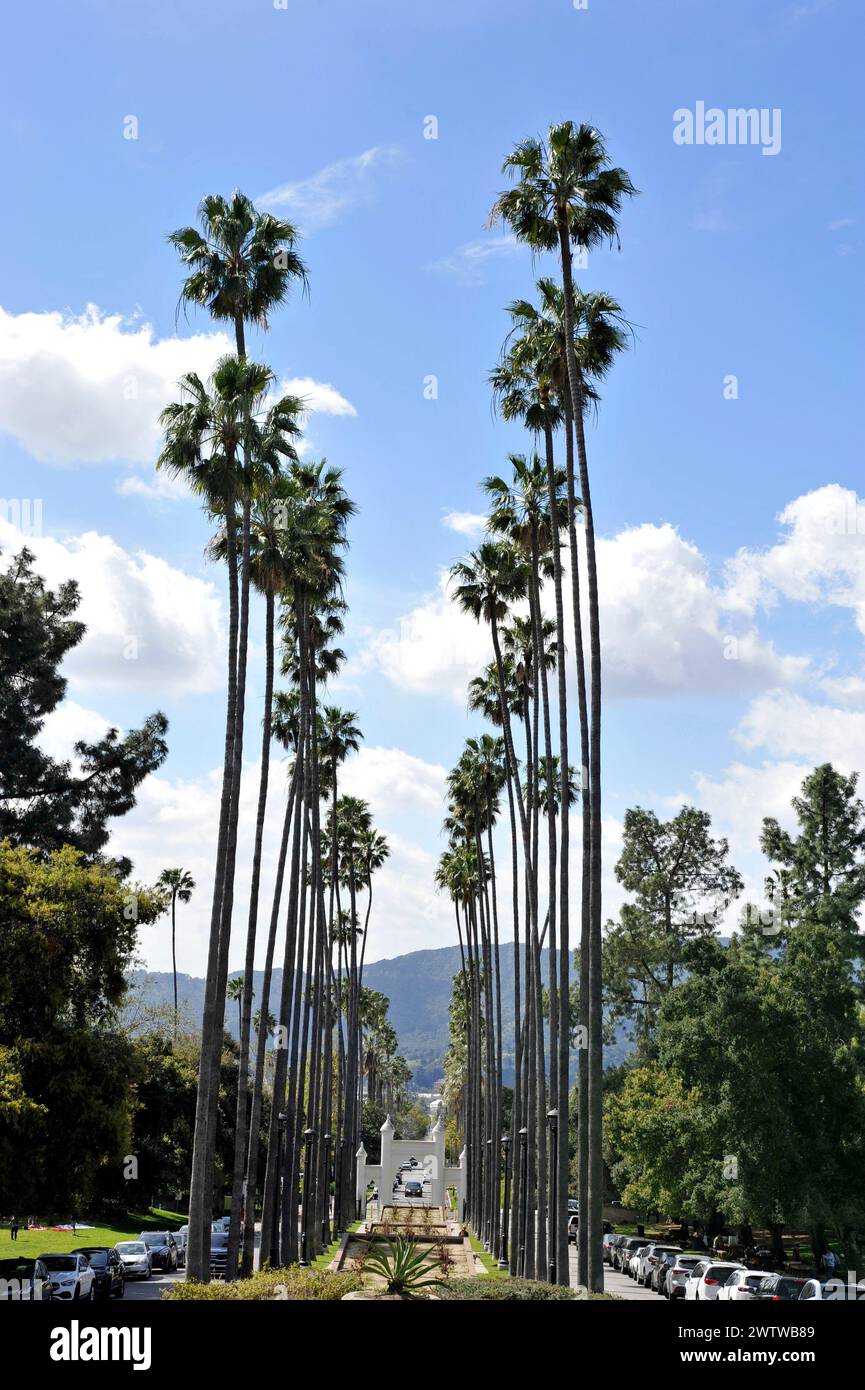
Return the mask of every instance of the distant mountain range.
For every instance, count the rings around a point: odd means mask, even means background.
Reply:
[[[428,1090],[443,1074],[443,1061],[448,1043],[448,1012],[454,975],[459,971],[461,962],[458,945],[422,951],[365,964],[363,984],[387,996],[390,1002],[389,1015],[400,1040],[400,1050],[413,1070],[415,1085]],[[514,971],[512,942],[500,948],[503,1025],[503,1075],[505,1084],[512,1085],[514,1037],[513,1018]],[[152,1006],[173,1004],[172,973],[137,971],[130,976],[134,1002]],[[178,998],[184,1014],[196,1024],[202,1016],[204,996],[204,979],[178,974]],[[626,1030],[622,1030],[613,1045],[605,1049],[605,1065],[619,1064],[631,1049]],[[236,1038],[239,1032],[237,1006],[229,1000],[226,1011],[226,1028]],[[273,970],[271,1001],[279,999],[282,981],[282,970]],[[260,998],[262,972],[254,972],[255,1001]],[[543,972],[546,980],[548,961],[544,955]]]

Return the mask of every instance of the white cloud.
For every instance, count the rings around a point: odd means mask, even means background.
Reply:
[[[303,397],[308,413],[317,413],[335,416],[357,416],[357,410],[332,384],[316,382],[312,377],[298,377],[285,380],[281,383],[281,393]]]
[[[611,696],[622,698],[678,692],[746,693],[765,685],[791,682],[804,672],[807,662],[800,658],[780,656],[754,627],[728,621],[728,598],[723,588],[712,584],[706,562],[696,546],[682,538],[672,525],[644,525],[625,530],[611,539],[599,539],[597,547],[602,638],[606,687]]]
[[[442,813],[443,769],[397,749],[369,748],[350,759],[342,771],[341,789],[369,800],[375,822],[388,839],[392,854],[374,880],[374,901],[367,960],[420,948],[450,944],[454,938],[452,905],[434,890],[435,856],[405,831],[406,813],[419,814],[437,829]],[[114,825],[112,849],[133,859],[136,879],[151,883],[167,865],[182,865],[192,872],[198,888],[178,923],[178,968],[201,977],[205,971],[221,774],[221,768],[195,780],[172,779],[164,769],[143,783],[135,809]],[[242,968],[260,761],[245,763],[242,781],[231,968]],[[260,962],[264,952],[285,798],[287,767],[285,760],[272,759],[262,869],[258,940]],[[170,969],[170,930],[166,919],[142,934],[141,947],[150,969]]]
[[[37,460],[57,464],[119,460],[142,462],[153,460],[159,442],[158,415],[175,395],[178,378],[190,369],[206,376],[219,356],[232,348],[223,332],[157,339],[151,325],[89,306],[79,317],[54,312],[11,314],[0,309],[0,431],[12,436]]]
[[[98,742],[112,725],[101,714],[70,699],[66,699],[46,717],[38,739],[39,746],[52,758],[60,762],[68,760],[75,764],[73,749],[77,741]]]
[[[354,665],[361,670],[379,670],[400,689],[421,693],[442,694],[464,703],[467,683],[492,657],[488,630],[459,610],[448,596],[448,576],[444,573],[440,576],[438,592],[425,599],[400,620],[399,629],[386,629],[370,635]]]
[[[832,483],[793,500],[777,518],[786,532],[776,544],[764,550],[742,550],[728,563],[729,604],[749,614],[761,607],[770,608],[782,597],[795,602],[817,605],[831,604],[852,609],[860,632],[865,633],[865,505],[852,490]]]
[[[0,549],[12,553],[26,543],[36,557],[35,569],[53,589],[68,579],[76,579],[82,598],[76,615],[88,628],[82,642],[67,656],[62,670],[78,687],[159,695],[166,693],[200,693],[220,687],[223,681],[221,603],[214,583],[191,576],[146,551],[128,552],[110,537],[92,531],[62,542],[51,537],[26,537],[0,519]]]
[[[396,164],[402,155],[398,146],[374,146],[356,156],[335,161],[305,179],[282,184],[255,198],[256,204],[296,220],[301,231],[307,234],[332,225],[351,207],[370,203],[374,199],[376,175]]]
[[[464,286],[474,287],[485,283],[487,269],[491,261],[509,257],[520,250],[520,244],[512,233],[500,236],[481,239],[462,245],[449,255],[432,263],[429,268],[434,271],[451,276]]]
[[[855,219],[850,217],[841,217],[830,222],[827,226],[827,231],[834,232],[855,225]]]
[[[615,699],[680,692],[742,694],[796,680],[808,666],[805,659],[781,656],[734,607],[731,616],[725,588],[712,584],[707,565],[699,550],[668,525],[633,527],[597,543],[606,694]],[[464,703],[468,680],[493,658],[488,629],[459,611],[448,595],[447,575],[441,575],[438,589],[401,619],[398,627],[369,635],[358,663],[360,669],[378,669],[401,689],[447,695]],[[569,605],[570,583],[566,582],[566,634],[572,647],[572,622]],[[544,599],[547,610],[551,610],[552,594],[548,591]],[[583,575],[582,594],[588,589]]]
[[[130,474],[115,483],[115,491],[121,496],[139,496],[149,500],[164,501],[173,501],[191,498],[192,494],[183,479],[164,472],[155,472],[151,478],[144,478],[136,474]]]
[[[369,801],[375,819],[394,817],[407,811],[433,811],[441,815],[444,800],[446,771],[443,766],[428,763],[398,748],[369,747],[362,745],[358,752],[347,762],[340,775],[341,788],[348,794],[362,797]]]
[[[771,691],[755,698],[739,725],[735,735],[743,746],[751,749],[759,748],[778,758],[800,757],[811,766],[829,761],[844,772],[865,768],[865,714],[814,702],[790,691]]]
[[[758,853],[763,818],[773,817],[786,826],[792,824],[791,799],[799,793],[804,778],[814,765],[790,758],[775,762],[766,760],[756,767],[737,761],[728,766],[719,778],[698,774],[695,779],[699,805],[711,813],[714,833],[725,835],[730,841],[733,863]]]
[[[459,534],[471,537],[479,536],[485,529],[487,521],[486,515],[459,511],[452,511],[445,514],[442,518],[442,524],[449,529]]]

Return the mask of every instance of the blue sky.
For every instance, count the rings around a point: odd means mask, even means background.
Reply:
[[[593,254],[581,282],[615,294],[635,327],[635,346],[611,376],[589,442],[602,554],[610,704],[605,727],[609,870],[623,809],[638,801],[666,812],[686,797],[707,805],[752,881],[761,877],[753,842],[761,814],[780,814],[803,771],[826,756],[852,768],[865,762],[861,642],[865,624],[865,519],[855,509],[861,470],[862,126],[858,96],[863,23],[858,0],[655,0],[591,0],[584,11],[565,0],[331,1],[328,5],[190,1],[47,3],[12,15],[1,96],[7,215],[0,226],[0,489],[5,497],[42,499],[42,536],[31,541],[49,577],[79,576],[92,633],[69,667],[71,708],[46,733],[58,750],[107,720],[128,726],[157,706],[171,717],[171,758],[117,836],[144,876],[181,857],[193,864],[201,885],[180,955],[185,968],[201,974],[215,768],[220,764],[222,576],[202,558],[208,528],[191,499],[158,494],[154,419],[180,371],[212,362],[220,343],[204,315],[176,318],[180,272],[163,236],[192,218],[201,194],[240,188],[300,223],[311,283],[249,347],[285,380],[305,382],[319,408],[308,417],[309,450],[342,467],[360,512],[351,532],[349,664],[334,697],[358,710],[368,746],[350,774],[394,842],[372,957],[450,941],[450,911],[432,895],[442,777],[471,728],[460,692],[484,650],[442,597],[440,572],[476,539],[444,518],[481,511],[478,481],[530,442],[492,418],[486,380],[507,327],[503,305],[530,294],[540,266],[485,224],[512,143],[564,116],[595,123],[642,193],[622,214],[622,251]],[[781,110],[781,151],[770,157],[753,145],[676,145],[673,112],[697,104]],[[142,944],[146,960],[167,965],[167,933],[157,926]],[[251,796],[260,680],[254,673],[249,735]],[[727,635],[741,639],[735,660],[720,654]],[[738,400],[724,399],[723,380],[738,378]],[[438,139],[424,139],[426,117],[436,116]],[[424,398],[427,376],[437,377],[438,399]]]

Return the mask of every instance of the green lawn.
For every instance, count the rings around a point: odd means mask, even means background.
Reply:
[[[499,1269],[495,1260],[484,1248],[482,1242],[478,1240],[473,1232],[469,1229],[468,1236],[472,1251],[479,1256],[486,1273],[477,1277],[484,1278],[488,1277],[495,1278],[510,1278],[509,1270]]]
[[[23,1228],[19,1229],[17,1241],[13,1242],[7,1225],[0,1229],[0,1259],[18,1255],[32,1257],[45,1253],[64,1253],[80,1246],[114,1245],[120,1241],[134,1239],[144,1230],[174,1230],[185,1224],[186,1218],[176,1213],[152,1209],[146,1214],[127,1212],[120,1224],[98,1225],[92,1230],[80,1230],[76,1232],[40,1231],[28,1231]]]
[[[324,1270],[335,1257],[341,1243],[342,1237],[338,1237],[333,1240],[329,1246],[313,1259],[312,1264],[312,1268]],[[354,1232],[359,1229],[362,1223],[358,1220],[348,1227],[349,1232]]]

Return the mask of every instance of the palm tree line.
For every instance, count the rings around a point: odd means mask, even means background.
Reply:
[[[363,800],[339,794],[339,768],[363,738],[354,714],[324,703],[326,687],[345,659],[338,645],[346,611],[343,589],[347,526],[355,510],[336,467],[301,460],[298,447],[305,402],[291,395],[278,396],[274,372],[246,356],[246,327],[266,329],[273,311],[308,278],[292,224],[258,212],[242,193],[202,200],[198,227],[185,227],[168,237],[188,271],[180,303],[206,308],[215,321],[233,324],[236,351],[218,361],[208,381],[191,372],[181,378],[179,399],[161,414],[164,443],[156,466],[184,479],[199,496],[214,527],[208,555],[227,568],[229,612],[224,753],[209,939],[190,1193],[188,1277],[208,1279],[219,1076],[227,996],[238,1003],[239,1067],[227,1277],[252,1270],[257,1196],[262,1206],[261,1262],[308,1262],[354,1215],[354,1157],[359,1141],[364,1079],[362,1061],[372,1027],[362,972],[373,901],[372,882],[389,851]],[[250,599],[254,590],[264,601],[264,687],[259,774],[242,974],[228,984],[228,959],[233,924],[250,633]],[[273,740],[288,754],[274,890],[269,904],[261,903],[262,844],[271,803],[270,758]],[[253,1019],[253,972],[262,915],[268,923],[259,1007]],[[391,1039],[382,1036],[374,1056],[394,1084],[405,1084]],[[278,1002],[271,987],[282,932],[282,987]],[[269,1089],[266,1064],[270,1038],[275,1044]]]
[[[451,570],[453,598],[462,609],[489,627],[493,661],[469,686],[469,707],[489,719],[499,733],[469,741],[449,780],[448,845],[436,877],[454,901],[461,950],[466,1040],[462,1106],[468,1169],[467,1217],[499,1258],[506,1245],[511,1273],[568,1283],[569,1087],[573,997],[578,1000],[578,1281],[595,1291],[603,1287],[601,1244],[603,1212],[601,942],[601,662],[597,563],[585,421],[599,404],[599,387],[628,338],[619,304],[610,295],[578,288],[573,279],[573,255],[618,242],[618,215],[624,200],[636,192],[627,172],[612,165],[601,136],[592,126],[567,121],[517,145],[502,167],[514,182],[496,201],[491,213],[533,252],[557,255],[559,276],[538,279],[535,300],[515,300],[508,308],[510,327],[490,382],[497,411],[526,428],[532,448],[509,457],[509,474],[485,479],[488,537]],[[514,1098],[509,1140],[512,1172],[509,1211],[501,1214],[501,1001],[499,981],[499,905],[492,833],[506,794],[510,837],[510,922],[514,943]],[[563,781],[568,803],[578,796],[581,810],[578,981],[571,986],[570,817],[561,810]],[[577,734],[569,738],[568,690],[576,692]],[[542,953],[548,954],[547,989],[542,982]],[[565,586],[573,624],[566,631]],[[578,773],[570,762],[579,748]]]

